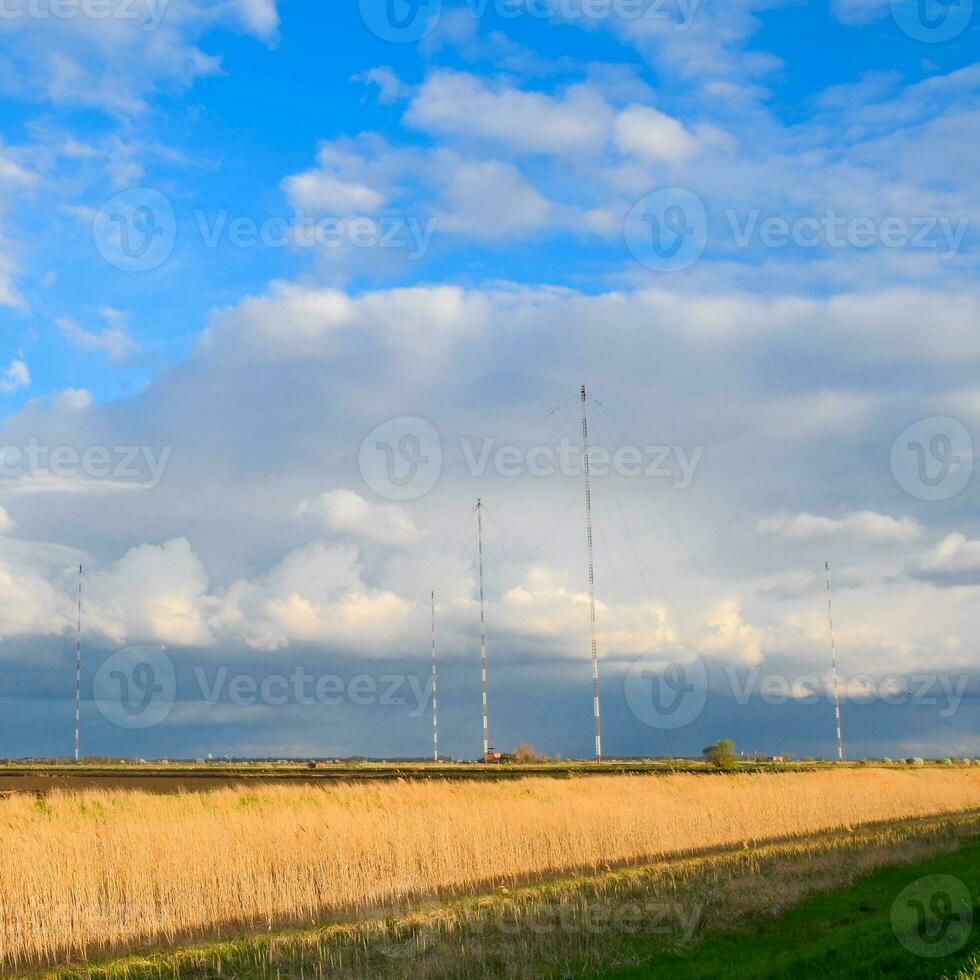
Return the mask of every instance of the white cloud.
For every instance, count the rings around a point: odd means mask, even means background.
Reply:
[[[9,245],[0,237],[0,306],[15,308],[23,308],[25,304],[24,298],[17,286],[16,280],[20,271],[18,263],[12,254],[8,251]]]
[[[57,634],[66,628],[69,622],[64,604],[59,597],[59,590],[45,579],[46,569],[40,570],[36,566],[30,567],[5,552],[0,560],[0,638],[29,635]]]
[[[383,194],[363,184],[345,181],[332,174],[321,171],[310,171],[284,179],[283,187],[294,207],[324,210],[338,216],[369,214],[378,210],[386,202]]]
[[[952,532],[945,537],[935,547],[924,555],[913,568],[913,575],[928,580],[948,584],[971,584],[980,583],[980,540],[971,540],[959,532]]]
[[[338,489],[323,493],[318,497],[301,502],[297,509],[297,515],[314,517],[325,530],[372,539],[394,546],[405,546],[411,544],[417,536],[417,530],[408,512],[403,507],[387,504],[372,504],[352,490]]]
[[[889,9],[889,0],[832,0],[831,9],[835,17],[844,23],[856,25],[870,22],[886,14]]]
[[[499,143],[517,152],[544,153],[561,155],[574,153],[591,155],[601,150],[607,140],[612,112],[603,98],[588,85],[573,86],[560,97],[520,90],[505,84],[494,86],[472,75],[453,72],[440,71],[429,76],[413,98],[404,118],[408,124],[425,131],[447,135],[474,137]]]
[[[759,531],[779,534],[792,538],[812,538],[843,533],[860,539],[874,541],[893,541],[906,542],[920,537],[924,530],[919,522],[911,518],[897,518],[871,511],[848,512],[838,519],[801,512],[797,513],[779,512],[759,522]]]
[[[216,26],[233,27],[269,42],[274,39],[278,22],[275,0],[232,0],[220,3],[192,0],[181,3],[161,3],[156,0],[137,0],[126,6],[127,16],[88,15],[83,9],[78,17],[12,17],[3,19],[2,32],[12,41],[7,46],[11,66],[3,75],[3,88],[21,97],[46,100],[59,105],[96,107],[115,114],[130,116],[146,112],[149,98],[162,87],[186,87],[199,77],[220,71],[221,57],[205,52],[198,44],[203,35]]]
[[[291,642],[325,642],[365,650],[388,644],[407,626],[411,613],[411,604],[389,591],[369,587],[363,582],[356,549],[348,546],[333,548],[313,543],[289,554],[262,579],[236,581],[225,592],[212,619],[213,626],[227,635],[238,637],[254,648],[272,651],[286,646]]]
[[[131,549],[107,570],[90,572],[93,594],[89,598],[87,623],[120,643],[140,639],[162,643],[190,646],[208,646],[214,638],[206,622],[208,581],[203,565],[186,539],[176,537],[160,546],[142,544]]]
[[[352,80],[376,86],[378,91],[378,99],[383,104],[388,104],[407,97],[411,93],[411,88],[403,82],[389,66],[378,66],[352,76]]]
[[[247,30],[260,38],[267,39],[274,37],[279,25],[279,17],[277,9],[277,0],[237,0],[240,16]]]
[[[746,622],[743,616],[742,604],[738,599],[732,598],[723,602],[709,613],[707,625],[700,634],[698,648],[702,652],[720,655],[728,659],[734,659],[751,666],[760,663],[763,658],[764,631]]]
[[[747,43],[762,24],[755,12],[771,7],[771,0],[700,0],[700,3],[679,3],[666,6],[656,12],[664,16],[630,16],[624,7],[622,13],[615,11],[602,22],[620,38],[635,47],[662,76],[699,80],[723,78],[748,79],[771,72],[781,64],[780,59],[767,51],[752,47]],[[553,8],[557,16],[566,16],[570,25],[588,29],[595,24],[571,6],[559,4]]]
[[[63,317],[57,319],[56,324],[61,333],[74,348],[87,353],[104,353],[112,362],[122,362],[140,350],[140,346],[128,333],[124,322],[116,311],[104,308],[101,312],[111,325],[97,332],[83,330],[73,318]]]
[[[588,636],[589,598],[587,591],[569,585],[566,577],[542,562],[522,570],[520,583],[506,591],[492,608],[491,621],[498,627],[519,636],[532,637],[556,646],[558,654],[571,658],[582,658],[587,655]],[[652,602],[618,602],[598,600],[597,605],[597,639],[600,657],[609,661],[644,653],[677,641],[677,634],[669,622],[665,607]]]
[[[55,394],[52,398],[52,405],[58,408],[65,408],[74,411],[80,411],[89,407],[92,403],[91,393],[85,389],[67,388]]]
[[[379,359],[373,367],[379,374],[388,362],[380,356],[391,352],[397,357],[393,365],[401,373],[409,362],[419,378],[429,377],[441,367],[442,356],[485,324],[488,311],[487,299],[478,292],[468,292],[456,286],[418,287],[369,292],[355,298],[340,290],[280,282],[272,285],[266,295],[245,298],[236,306],[215,314],[201,344],[202,349],[219,348],[226,357],[238,345],[240,356],[250,356],[252,351],[261,351],[263,357],[281,361],[303,356],[326,360],[342,357],[355,338],[370,336],[379,344]]]
[[[11,393],[30,385],[31,378],[27,363],[21,360],[14,360],[0,374],[0,391]]]
[[[440,229],[460,232],[479,238],[490,240],[521,236],[547,227],[554,212],[551,204],[525,179],[513,164],[497,161],[462,161],[454,167],[439,202],[441,210],[437,215]]]
[[[75,494],[69,514],[55,495],[25,492],[17,498],[19,526],[50,528],[54,540],[90,540],[98,554],[85,562],[109,575],[99,621],[112,638],[276,650],[307,642],[348,652],[380,650],[403,654],[424,648],[425,603],[431,586],[440,596],[447,649],[471,650],[476,619],[471,500],[486,485],[489,618],[496,656],[503,662],[525,656],[559,663],[588,656],[587,596],[582,553],[580,485],[560,478],[501,480],[490,467],[478,488],[459,454],[459,439],[531,446],[575,438],[582,351],[588,354],[598,444],[705,446],[704,460],[689,491],[652,478],[600,481],[595,488],[601,655],[612,671],[649,649],[680,641],[716,659],[748,664],[778,653],[804,662],[824,654],[820,597],[812,588],[760,588],[759,564],[771,583],[796,582],[812,557],[811,535],[830,533],[847,542],[849,575],[837,601],[851,670],[881,663],[920,665],[951,656],[943,636],[969,634],[975,619],[941,595],[942,635],[930,622],[924,571],[874,566],[882,553],[867,541],[912,541],[924,533],[912,516],[833,510],[859,476],[882,493],[897,493],[885,453],[869,454],[869,444],[886,447],[908,424],[909,402],[894,403],[890,389],[854,388],[869,410],[833,409],[830,423],[793,425],[799,405],[818,404],[843,363],[853,372],[868,344],[854,338],[853,304],[788,295],[767,301],[740,292],[686,293],[677,286],[600,294],[503,283],[481,289],[440,286],[350,294],[305,283],[280,283],[213,316],[208,337],[180,364],[125,402],[59,411],[46,398],[7,419],[4,444],[23,445],[32,435],[50,445],[155,445],[180,435],[166,479],[153,493]],[[444,441],[444,471],[434,491],[404,511],[371,501],[356,468],[359,443],[378,423],[405,415],[430,418]],[[770,529],[785,536],[779,547],[754,548],[742,500],[803,498],[802,478],[811,512],[777,515]],[[814,350],[833,360],[797,387],[797,402],[778,399],[785,362],[813,359]],[[325,530],[397,546],[355,548],[342,540],[299,546],[310,534],[294,517],[297,502]],[[956,294],[932,294],[934,345],[941,345]],[[914,418],[950,396],[944,384],[919,388]],[[922,370],[918,348],[890,352],[904,371]],[[105,555],[101,530],[109,514],[119,550]],[[653,387],[644,365],[658,359],[672,367]],[[11,608],[0,632],[25,628]],[[966,350],[961,367],[967,376],[980,356]],[[195,507],[177,517],[174,501],[187,498]],[[128,594],[128,579],[147,581],[146,590]],[[9,573],[31,579],[24,567],[7,563]],[[124,561],[117,556],[131,543],[138,554]],[[774,339],[783,359],[770,358]]]
[[[618,115],[615,122],[615,142],[620,151],[654,162],[664,162],[675,166],[683,163],[695,156],[700,150],[699,142],[679,121],[649,106],[632,105]]]

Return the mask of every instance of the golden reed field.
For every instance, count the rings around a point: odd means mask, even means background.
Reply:
[[[457,894],[558,872],[598,869],[693,850],[831,830],[866,823],[980,808],[980,774],[965,770],[890,771],[869,769],[783,774],[632,776],[599,776],[570,780],[535,778],[512,782],[411,782],[313,787],[272,786],[167,796],[125,791],[57,793],[41,799],[17,796],[0,801],[0,965],[6,968],[210,934],[320,919],[424,896]]]

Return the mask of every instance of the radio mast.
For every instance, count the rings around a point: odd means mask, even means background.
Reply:
[[[434,589],[431,593],[431,619],[432,641],[432,720],[433,742],[433,761],[439,763],[438,732],[438,723],[437,704],[438,684],[436,654],[435,617],[435,596]]]
[[[839,695],[838,672],[838,664],[834,633],[832,609],[831,584],[831,575],[829,562],[825,562],[827,601],[829,630],[832,660],[832,670],[835,716],[836,742],[838,761],[843,761],[843,751]]]
[[[479,576],[480,615],[480,645],[481,667],[482,707],[482,733],[483,755],[485,759],[489,752],[488,721],[487,668],[485,626],[485,611],[483,555],[482,514],[483,508],[482,501],[479,497],[476,506],[478,534]]]
[[[583,467],[585,487],[586,525],[591,644],[593,692],[594,737],[595,759],[599,763],[602,759],[599,687],[596,630],[595,582],[594,575],[592,518],[591,507],[591,488],[588,431],[586,386],[582,384],[581,389],[581,407],[583,450]]]
[[[77,764],[80,760],[80,697],[81,675],[81,638],[82,616],[82,585],[83,567],[80,563],[78,570],[78,588],[76,634],[76,661],[75,684],[75,717],[74,740],[74,760]]]

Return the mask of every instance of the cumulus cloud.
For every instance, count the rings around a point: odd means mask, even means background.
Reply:
[[[592,154],[600,150],[607,140],[612,111],[600,94],[587,85],[574,86],[560,96],[524,91],[507,84],[494,85],[469,74],[441,71],[429,76],[413,97],[405,116],[407,124],[433,133],[474,137],[495,142],[518,152],[556,154],[579,153]]]
[[[66,408],[75,411],[80,411],[89,407],[92,403],[91,393],[85,389],[67,388],[55,394],[52,398],[52,404],[57,408]]]
[[[679,165],[690,159],[700,151],[699,140],[686,129],[681,122],[649,106],[633,105],[619,114],[615,121],[615,141],[618,148],[625,153],[635,155],[650,161]]]
[[[912,572],[915,577],[941,585],[980,584],[980,540],[971,540],[960,532],[952,532],[945,537],[913,566]]]
[[[140,351],[140,344],[129,335],[124,320],[116,310],[102,310],[104,318],[109,319],[109,325],[98,331],[85,331],[72,317],[61,317],[55,321],[60,332],[74,348],[86,353],[98,353],[105,354],[111,362],[122,362]]]
[[[352,76],[352,81],[358,81],[368,85],[374,85],[377,89],[379,101],[385,104],[391,103],[408,96],[412,89],[399,78],[391,68],[386,66],[378,66]]]
[[[326,211],[342,216],[374,213],[386,202],[382,193],[362,183],[346,181],[334,174],[320,170],[310,171],[287,178],[283,183],[283,187],[294,207]]]
[[[410,360],[414,368],[428,376],[439,367],[442,354],[485,326],[488,312],[487,298],[477,292],[469,292],[455,286],[418,287],[370,292],[354,297],[341,290],[278,281],[263,295],[245,298],[235,306],[215,313],[201,343],[202,350],[221,351],[217,356],[231,358],[236,344],[240,346],[238,356],[249,359],[261,350],[263,357],[286,362],[305,355],[325,362],[343,358],[354,339],[369,337],[378,345],[379,362],[374,366],[381,371],[387,357],[396,354],[402,367]]]
[[[704,458],[693,485],[682,493],[657,476],[595,478],[594,487],[600,654],[610,678],[642,654],[679,641],[720,662],[751,665],[778,655],[805,665],[826,661],[826,618],[819,587],[793,588],[812,567],[812,535],[833,534],[850,549],[835,606],[847,670],[913,669],[972,660],[968,643],[954,651],[944,637],[969,634],[978,624],[971,610],[885,559],[868,541],[914,541],[933,511],[835,512],[858,478],[898,495],[885,453],[868,453],[868,444],[888,446],[909,423],[907,402],[895,405],[888,388],[850,391],[866,407],[857,413],[848,398],[793,431],[794,410],[775,397],[786,362],[771,360],[771,339],[792,363],[811,361],[818,368],[797,385],[798,406],[825,404],[845,362],[851,370],[867,356],[866,341],[854,339],[853,303],[788,295],[766,301],[738,292],[697,293],[666,285],[594,294],[549,286],[431,286],[350,293],[313,284],[280,282],[213,315],[207,336],[188,357],[122,404],[93,401],[81,410],[43,399],[7,419],[4,444],[94,445],[174,445],[166,477],[152,493],[73,497],[71,509],[50,494],[24,493],[17,497],[18,532],[71,543],[82,551],[93,582],[90,627],[116,642],[153,642],[215,651],[237,647],[271,655],[312,647],[351,655],[424,656],[429,588],[437,590],[446,656],[470,657],[479,641],[472,499],[484,496],[489,641],[497,664],[552,665],[569,676],[588,662],[588,599],[584,566],[580,479],[473,474],[459,448],[464,437],[477,455],[484,440],[527,448],[577,440],[582,351],[588,353],[594,440],[601,446],[704,446]],[[397,509],[372,498],[358,471],[359,446],[375,425],[407,416],[428,419],[441,435],[443,474],[429,495]],[[0,636],[64,630],[67,617],[52,614],[65,561],[46,576],[1,551],[7,572],[25,592],[22,607],[0,607]],[[769,517],[782,541],[760,547],[744,501],[769,509],[803,489],[812,510]],[[940,344],[958,295],[936,292],[933,344]],[[950,396],[947,384],[919,388],[915,418]],[[904,354],[909,370],[921,371],[923,359],[915,349]],[[650,364],[671,365],[650,384]],[[964,374],[980,356],[964,352]]]
[[[888,0],[833,0],[831,7],[832,12],[837,19],[848,24],[861,24],[869,22],[887,14],[889,7]]]
[[[364,582],[356,548],[350,546],[330,547],[320,544],[311,544],[290,553],[265,576],[255,580],[240,580],[233,583],[221,597],[211,621],[215,629],[239,638],[254,649],[274,651],[294,643],[327,643],[360,651],[389,647],[405,629],[411,617],[411,603],[387,590],[372,588]]]
[[[872,541],[895,541],[904,542],[916,539],[923,534],[924,527],[914,518],[897,518],[871,511],[848,512],[838,519],[802,512],[796,513],[780,512],[764,519],[758,525],[760,531],[782,535],[793,538],[812,538],[844,533],[854,537]]]
[[[0,374],[0,391],[11,393],[30,385],[31,378],[27,363],[21,360],[13,360]]]
[[[139,640],[186,646],[209,646],[214,637],[207,623],[208,577],[201,561],[185,538],[174,538],[161,545],[141,544],[129,550],[108,569],[90,572],[92,596],[88,605],[88,623],[119,643]]]
[[[588,636],[589,599],[587,591],[571,586],[562,574],[542,563],[526,568],[519,584],[505,592],[493,607],[494,623],[517,635],[559,642],[556,653],[568,658],[581,658],[587,654]],[[597,604],[597,640],[601,659],[612,660],[642,654],[677,641],[677,634],[668,621],[667,613],[663,606],[650,602],[631,603],[599,600]]]
[[[127,16],[107,16],[82,10],[78,17],[8,17],[3,21],[3,33],[17,42],[8,46],[12,68],[3,74],[3,87],[9,92],[33,99],[42,98],[59,105],[96,107],[123,116],[139,115],[148,109],[150,97],[164,86],[186,87],[199,77],[220,71],[220,58],[203,50],[198,41],[214,26],[233,27],[270,42],[279,23],[275,0],[235,0],[216,4],[195,0],[180,4],[159,3],[155,0],[137,0],[126,6]]]
[[[367,538],[395,546],[404,546],[412,543],[417,535],[417,530],[408,512],[402,507],[389,504],[372,504],[352,490],[339,489],[326,492],[315,498],[303,501],[297,506],[297,515],[314,518],[325,530]]]
[[[460,162],[452,171],[441,197],[438,218],[440,228],[465,233],[477,238],[492,240],[519,236],[534,232],[546,226],[553,212],[552,206],[521,174],[513,164],[493,160]]]
[[[741,662],[749,666],[757,664],[763,659],[763,644],[765,637],[763,630],[745,621],[741,602],[734,597],[726,600],[709,613],[707,625],[701,633],[698,646],[699,650]]]

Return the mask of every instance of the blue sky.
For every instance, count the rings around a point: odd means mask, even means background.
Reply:
[[[6,680],[0,754],[59,754],[70,743],[72,568],[87,566],[83,716],[88,750],[140,754],[425,754],[426,720],[403,704],[273,705],[202,697],[200,671],[280,677],[302,664],[317,674],[427,676],[429,589],[437,589],[448,711],[460,714],[445,751],[473,756],[479,736],[473,500],[489,506],[488,616],[495,741],[585,756],[591,728],[581,475],[561,454],[579,448],[578,384],[591,385],[594,445],[619,460],[595,478],[600,657],[611,754],[698,752],[705,738],[735,735],[743,749],[829,755],[828,693],[806,704],[807,676],[826,670],[828,646],[822,563],[834,563],[849,751],[882,755],[977,754],[974,669],[980,553],[973,447],[980,420],[977,249],[980,18],[970,0],[841,0],[828,4],[703,0],[304,4],[294,1],[9,0],[0,19],[0,394],[3,410],[0,660]],[[113,716],[112,664],[145,679],[118,650],[159,649],[174,670],[166,717],[145,728]],[[680,731],[635,707],[659,685],[657,670],[684,659],[706,699]],[[732,670],[758,670],[753,697],[740,704]],[[765,677],[786,681],[787,704],[761,698]]]

